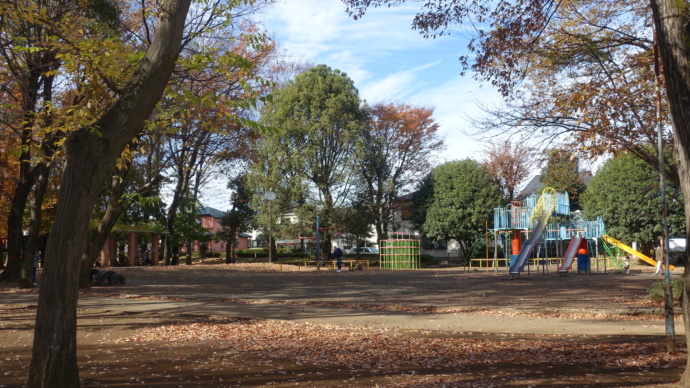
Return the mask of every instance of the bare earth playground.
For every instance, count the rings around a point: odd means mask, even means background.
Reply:
[[[552,265],[546,273],[533,271],[513,280],[507,270],[466,270],[460,267],[399,271],[368,269],[340,273],[273,264],[201,265],[188,266],[118,268],[128,279],[125,287],[96,287],[80,296],[79,363],[84,386],[216,387],[243,386],[313,386],[466,387],[511,386],[595,387],[672,385],[683,371],[687,357],[682,319],[676,314],[676,354],[667,354],[662,307],[646,300],[648,287],[661,279],[651,266],[634,266],[630,274],[614,272],[559,276]],[[0,386],[13,387],[26,386],[36,295],[6,288],[0,290],[0,343],[2,347]]]

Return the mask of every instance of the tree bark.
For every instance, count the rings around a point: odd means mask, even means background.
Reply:
[[[50,171],[50,167],[47,163],[42,163],[37,167],[38,175],[37,180],[32,192],[30,204],[30,221],[23,263],[20,280],[20,287],[32,287],[33,283],[32,279],[33,273],[34,257],[38,249],[42,218],[42,204],[48,184]]]
[[[91,286],[90,275],[94,264],[99,257],[100,252],[107,239],[120,216],[125,212],[132,201],[122,198],[126,176],[131,165],[128,164],[115,174],[111,180],[110,196],[107,209],[102,219],[96,229],[92,231],[88,241],[85,253],[82,257],[80,267],[79,284],[79,288],[87,288]],[[151,189],[159,183],[163,177],[159,174],[151,181],[141,186],[136,192],[145,197],[152,195]]]
[[[234,240],[229,238],[226,242],[226,256],[225,263],[228,264],[235,263],[236,261],[234,257]]]
[[[690,111],[688,107],[690,100],[690,26],[690,6],[687,1],[663,0],[651,0],[657,40],[659,45],[665,80],[668,100],[675,140],[674,155],[678,168],[680,179],[680,186],[685,202],[686,224],[686,238],[690,239]],[[687,266],[688,261],[688,252],[686,250],[684,279],[685,283],[682,301],[686,339],[690,341],[690,317],[688,301],[690,294],[690,267]],[[680,380],[681,386],[690,386],[690,358],[688,360],[685,371]]]
[[[38,175],[38,171],[37,167],[31,168],[29,151],[24,151],[20,156],[19,180],[15,189],[7,222],[7,237],[8,261],[7,266],[0,276],[0,281],[7,282],[19,282],[21,286],[27,286],[25,277],[23,277],[23,268],[26,266],[25,261],[33,260],[30,258],[26,258],[24,252],[25,248],[24,244],[23,231],[24,212],[33,186],[36,182]],[[25,130],[25,135],[22,140],[23,146],[26,150],[31,146],[30,130]],[[30,115],[25,115],[27,120],[33,123],[33,111]]]
[[[192,255],[194,247],[194,242],[190,240],[187,240],[185,244],[186,251],[185,260],[185,265],[192,265]],[[199,247],[199,253],[200,259],[202,254],[201,246],[201,242],[197,242],[197,246]]]
[[[70,133],[64,144],[66,158],[54,223],[46,251],[46,259],[39,294],[29,380],[30,387],[80,387],[76,353],[76,310],[77,306],[80,262],[85,248],[90,217],[97,201],[102,185],[124,148],[141,130],[143,122],[149,117],[166,86],[180,52],[180,45],[190,0],[171,0],[162,4],[156,35],[121,98],[93,126]]]

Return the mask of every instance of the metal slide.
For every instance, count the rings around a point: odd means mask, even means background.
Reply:
[[[541,238],[542,232],[546,229],[547,221],[539,219],[537,223],[533,232],[530,237],[526,240],[521,249],[516,259],[510,268],[510,274],[519,274],[523,269],[534,249],[539,242]]]
[[[603,235],[602,237],[604,241],[642,260],[650,265],[654,266],[658,265],[656,261],[641,253],[633,249],[627,245],[623,243],[608,235]],[[675,267],[671,265],[668,269],[673,270]]]
[[[540,241],[542,234],[548,225],[548,221],[555,209],[557,200],[555,190],[551,188],[546,188],[540,197],[535,206],[530,217],[530,223],[536,223],[531,235],[524,243],[516,259],[510,268],[510,274],[519,274],[523,269],[534,249]]]
[[[558,269],[558,272],[566,272],[570,269],[572,265],[582,239],[581,237],[572,237],[568,247],[565,254],[564,260],[562,264]]]

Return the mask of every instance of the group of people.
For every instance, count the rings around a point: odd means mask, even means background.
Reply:
[[[655,274],[659,274],[664,275],[665,273],[663,269],[664,255],[663,249],[659,246],[654,249],[655,259],[656,263]],[[625,271],[625,273],[629,273],[630,269],[630,258],[627,254],[623,258],[623,268]]]

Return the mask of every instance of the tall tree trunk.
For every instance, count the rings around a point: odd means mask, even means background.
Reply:
[[[163,235],[161,238],[161,252],[160,257],[164,258],[163,259],[163,265],[167,265],[166,266],[171,264],[170,260],[169,241],[170,240],[168,235]]]
[[[377,237],[378,241],[384,240],[387,239],[387,234],[382,224],[381,220],[375,220],[374,224]]]
[[[675,140],[674,154],[680,178],[680,187],[684,197],[686,220],[686,238],[690,239],[690,110],[688,106],[690,99],[690,26],[690,6],[687,1],[665,0],[652,0],[652,5],[656,36],[659,44],[665,79],[668,100]],[[690,294],[690,267],[687,266],[689,253],[686,251],[684,263],[685,267],[684,277],[685,285],[682,299],[686,340],[690,342],[690,315],[688,301]],[[690,357],[680,382],[682,386],[690,386]]]
[[[24,218],[24,213],[31,187],[33,183],[28,181],[28,177],[22,177],[20,172],[20,180],[15,190],[8,217],[7,226],[7,252],[8,254],[7,265],[0,277],[0,281],[7,282],[20,282],[24,259],[24,253],[23,230],[22,226]]]
[[[226,264],[235,263],[236,261],[234,258],[234,239],[228,239],[226,242],[226,257],[225,262]]]
[[[91,286],[90,278],[91,270],[94,264],[99,257],[102,248],[116,223],[119,218],[127,209],[131,205],[131,201],[122,197],[124,190],[126,176],[132,164],[128,164],[118,170],[111,180],[111,185],[108,206],[104,215],[96,229],[91,231],[86,248],[85,253],[82,257],[80,267],[79,288],[87,288]],[[147,198],[154,193],[150,190],[154,187],[162,180],[162,176],[158,175],[152,181],[145,184],[138,188],[136,192]]]
[[[7,225],[7,238],[8,262],[6,268],[0,276],[0,281],[7,282],[17,282],[26,287],[26,278],[22,276],[25,263],[33,260],[33,257],[27,258],[24,254],[25,247],[24,245],[23,228],[24,214],[30,194],[38,176],[38,170],[30,166],[30,157],[28,149],[31,145],[30,130],[26,129],[22,141],[23,151],[20,156],[19,179],[15,189],[8,216]],[[33,123],[33,111],[30,115],[25,115],[27,120]]]
[[[86,288],[90,287],[91,269],[98,257],[101,250],[114,226],[119,218],[124,212],[127,209],[121,197],[124,190],[123,185],[123,179],[129,166],[119,170],[111,180],[111,186],[109,202],[105,213],[97,228],[93,231],[89,237],[85,252],[80,261],[79,288]]]
[[[19,177],[14,193],[7,222],[8,254],[8,265],[0,276],[0,281],[9,282],[20,282],[24,259],[23,250],[23,232],[22,228],[25,210],[29,195],[36,179],[36,174],[32,171],[30,159],[30,151],[32,143],[32,128],[35,122],[35,110],[39,94],[41,73],[37,66],[32,66],[31,72],[25,81],[26,85],[23,95],[22,109],[24,122],[21,136],[22,150],[19,156]]]
[[[143,123],[150,115],[161,96],[178,58],[183,30],[190,0],[170,0],[161,6],[158,29],[150,46],[121,98],[91,127],[82,129],[70,134],[64,143],[66,158],[54,223],[46,251],[46,259],[39,294],[31,362],[29,384],[31,388],[66,387],[80,387],[76,353],[76,313],[78,294],[80,260],[84,252],[87,238],[89,221],[104,181],[127,144],[138,134]],[[93,132],[91,128],[98,128],[101,133]]]
[[[194,241],[188,240],[187,239],[185,246],[186,250],[185,261],[185,265],[192,265],[192,255],[194,247]],[[199,252],[200,258],[202,253],[201,244],[200,242],[197,242],[197,247],[199,248]]]
[[[42,163],[36,167],[38,174],[37,180],[32,192],[30,203],[30,221],[26,245],[20,282],[20,286],[27,287],[31,287],[33,282],[32,280],[33,274],[34,257],[38,249],[42,218],[42,204],[48,184],[50,171],[50,167],[47,163]]]

